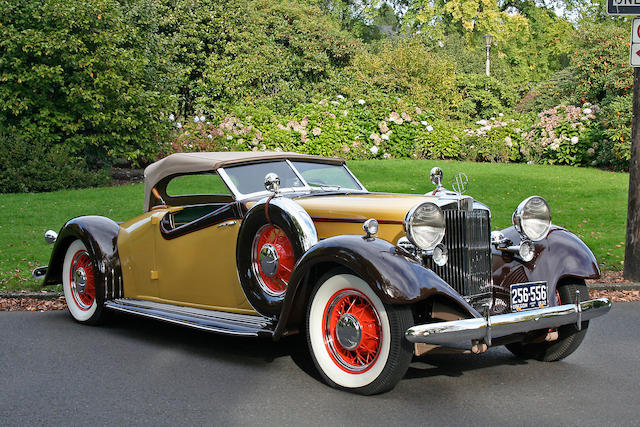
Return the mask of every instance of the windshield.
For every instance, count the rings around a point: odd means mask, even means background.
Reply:
[[[277,174],[280,180],[280,188],[304,187],[303,183],[296,174],[289,164],[285,160],[279,161],[249,164],[224,168],[225,171],[234,185],[241,194],[248,194],[265,191],[264,182],[265,176],[269,173],[273,173]]]
[[[266,162],[227,167],[222,169],[221,176],[234,186],[239,196],[266,192],[264,185],[264,178],[269,173],[274,173],[279,176],[281,189],[288,189],[312,191],[315,189],[324,191],[349,190],[363,191],[364,189],[350,173],[344,165],[340,165],[303,161],[293,161],[279,160]]]
[[[349,189],[362,190],[362,188],[343,165],[336,165],[310,162],[296,161],[292,161],[293,165],[302,176],[309,186],[325,188],[326,187],[341,189]]]

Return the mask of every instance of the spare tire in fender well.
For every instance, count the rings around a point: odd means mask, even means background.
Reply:
[[[254,267],[253,252],[254,239],[260,229],[266,225],[271,224],[284,231],[293,251],[293,257],[296,261],[318,241],[317,233],[311,218],[302,206],[290,199],[282,197],[273,197],[260,200],[249,209],[242,221],[238,235],[236,250],[236,264],[241,285],[246,296],[251,305],[261,314],[267,316],[274,316],[280,313],[283,300],[286,293],[274,295],[267,292],[261,286]]]

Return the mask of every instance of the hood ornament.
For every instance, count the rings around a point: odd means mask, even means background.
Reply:
[[[468,179],[467,175],[462,172],[458,172],[454,177],[451,183],[452,187],[460,196],[466,192],[468,184]]]

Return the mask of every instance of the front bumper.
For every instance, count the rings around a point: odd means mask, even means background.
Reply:
[[[611,301],[606,297],[582,302],[519,312],[476,318],[419,325],[409,328],[405,333],[406,339],[413,343],[421,343],[439,345],[444,345],[472,341],[482,341],[490,347],[492,338],[538,330],[548,329],[575,323],[580,330],[582,322],[604,315],[611,309]]]

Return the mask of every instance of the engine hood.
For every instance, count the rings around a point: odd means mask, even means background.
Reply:
[[[416,205],[428,201],[435,201],[439,198],[432,196],[377,193],[361,194],[331,195],[324,196],[304,197],[293,199],[305,209],[314,220],[325,220],[332,219],[336,221],[347,220],[356,220],[360,222],[370,218],[375,218],[381,224],[401,224],[409,210]]]

